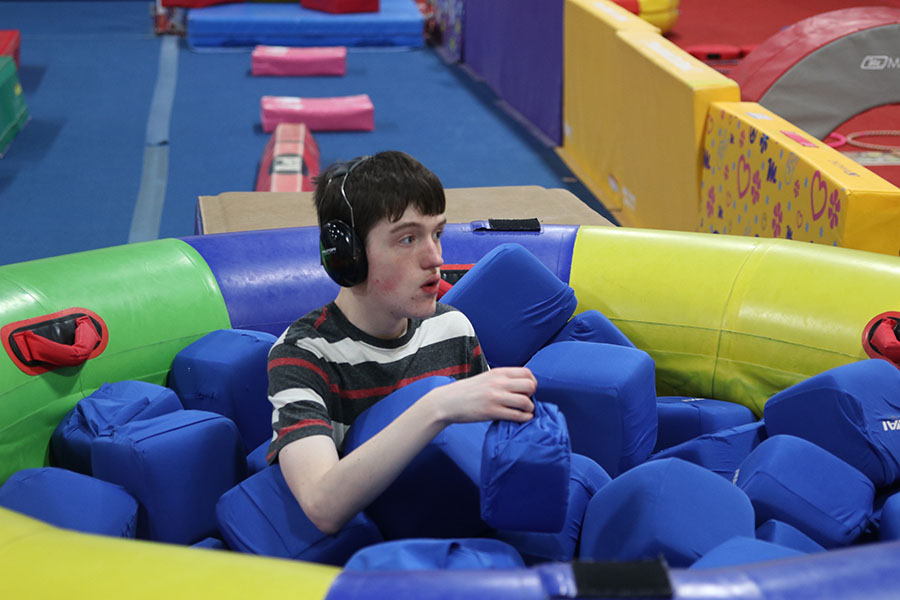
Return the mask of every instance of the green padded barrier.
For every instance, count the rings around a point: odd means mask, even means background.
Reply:
[[[27,108],[13,58],[8,56],[0,56],[0,155],[1,157],[12,140],[28,119]]]
[[[103,249],[0,267],[0,326],[76,307],[87,309],[102,317],[108,329],[108,344],[103,353],[80,366],[60,368],[40,375],[28,375],[17,367],[4,349],[0,354],[0,485],[16,471],[46,464],[50,434],[65,414],[81,399],[108,381],[139,380],[164,385],[174,356],[187,345],[211,331],[231,326],[217,282],[202,257],[189,245],[179,240],[168,239]]]

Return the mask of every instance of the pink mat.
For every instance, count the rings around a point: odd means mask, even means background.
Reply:
[[[251,71],[254,76],[299,76],[332,75],[343,76],[346,71],[346,61],[347,51],[346,47],[301,47],[267,46],[261,45],[255,47],[251,55]]]
[[[374,131],[374,105],[367,94],[353,96],[322,98],[303,98],[295,97],[263,96],[261,100],[261,115],[263,130],[272,133],[278,123],[303,123],[312,131]]]

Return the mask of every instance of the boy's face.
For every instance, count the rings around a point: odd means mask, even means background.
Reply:
[[[376,319],[395,319],[399,322],[408,318],[426,318],[434,313],[440,278],[440,267],[443,263],[440,237],[446,224],[446,218],[442,215],[425,216],[411,205],[397,222],[381,219],[369,232],[366,242],[368,265],[368,276],[365,283],[367,307]]]

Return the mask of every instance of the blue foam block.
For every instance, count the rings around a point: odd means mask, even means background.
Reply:
[[[62,420],[51,435],[50,446],[51,463],[55,466],[86,474],[91,474],[90,446],[96,436],[112,427],[123,425],[129,422],[153,417],[183,409],[180,401],[172,389],[141,381],[122,381],[113,383],[106,383],[88,396],[79,401],[76,405]]]
[[[362,513],[356,514],[337,534],[327,535],[318,530],[305,514],[288,487],[277,464],[256,473],[222,495],[215,508],[215,516],[221,533],[230,548],[237,551],[268,556],[303,560],[340,566],[359,549],[383,541],[382,537],[376,526]]]
[[[588,503],[598,490],[611,481],[610,476],[595,461],[582,455],[572,454],[566,519],[562,529],[557,533],[546,533],[500,530],[494,533],[495,537],[509,543],[517,549],[527,564],[535,564],[550,561],[571,561],[576,556],[578,543],[581,535],[585,512]]]
[[[566,324],[574,312],[577,302],[572,289],[562,281],[530,252],[518,244],[502,244],[486,255],[442,297],[442,301],[461,310],[471,321],[479,338],[485,357],[491,366],[522,366]]]
[[[881,510],[879,530],[879,536],[881,540],[900,540],[900,493],[896,493],[887,498],[883,505]]]
[[[700,436],[654,454],[651,459],[679,458],[705,468],[731,481],[735,471],[743,460],[767,437],[764,421],[760,421],[731,428]]]
[[[567,514],[572,450],[565,419],[555,405],[536,402],[533,419],[521,424],[508,421],[494,421],[488,429],[483,441],[480,479],[481,513],[484,521],[494,528],[556,533],[564,526]]]
[[[591,309],[573,316],[570,320],[556,335],[549,343],[553,343],[565,341],[579,341],[614,344],[635,348],[634,344],[604,315],[598,311]]]
[[[386,540],[420,537],[432,538],[479,537],[490,529],[480,517],[480,498],[478,484],[480,480],[481,449],[488,423],[464,423],[449,426],[419,453],[388,488],[365,511],[377,525]],[[455,381],[449,377],[429,377],[410,384],[392,393],[358,416],[348,431],[344,450],[349,454],[367,440],[379,432],[428,391]]]
[[[104,433],[95,439],[91,451],[93,472],[96,477],[121,485],[140,502],[137,537],[172,543],[191,544],[216,533],[214,508],[220,496],[246,476],[246,459],[237,429],[233,422],[220,415],[203,411],[183,410],[146,420],[132,422]]]
[[[226,329],[211,332],[184,348],[175,356],[169,375],[168,384],[177,394],[185,408],[214,412],[230,419],[238,426],[247,454],[272,436],[272,407],[268,400],[267,356],[277,338],[271,334],[244,330]]]
[[[662,555],[670,566],[687,567],[716,546],[735,536],[754,537],[754,513],[750,500],[742,490],[720,477],[698,466],[676,458],[669,458],[640,465],[614,479],[597,492],[588,504],[583,525],[580,554],[583,559],[620,561],[652,559]]]
[[[787,434],[803,438],[827,450],[867,475],[877,487],[889,486],[900,478],[900,396],[896,390],[900,388],[900,370],[886,360],[869,359],[836,367],[801,382],[774,395],[765,405],[764,415],[770,435]]]
[[[270,441],[266,440],[255,449],[247,455],[248,474],[251,475],[264,469],[269,466],[266,457]]]
[[[193,543],[193,547],[219,550],[228,550],[227,545],[221,540],[217,538],[213,537],[208,537],[194,544]]]
[[[120,486],[78,473],[54,467],[45,467],[22,470],[12,475],[0,489],[0,506],[16,511],[56,526],[86,533],[129,538],[135,537],[138,512],[138,502]]]
[[[572,341],[553,344],[540,350],[526,365],[534,374],[538,383],[535,400],[556,404],[566,417],[573,451],[594,459],[613,477],[643,461],[650,455],[656,439],[657,419],[654,361],[645,352],[624,346]]]
[[[355,553],[346,563],[343,571],[394,571],[427,570],[490,569],[512,569],[524,567],[524,563],[515,548],[499,540],[482,538],[469,538],[465,539],[414,539],[385,542],[364,548]]]
[[[187,42],[195,47],[224,46],[254,46],[259,44],[293,46],[400,46],[423,47],[424,18],[412,0],[380,0],[380,11],[371,13],[331,14],[303,8],[297,3],[237,3],[191,9],[187,18]]]
[[[758,527],[756,531],[756,538],[760,540],[771,542],[779,545],[797,550],[804,553],[824,552],[826,549],[805,534],[791,525],[775,519],[770,519]]]
[[[755,422],[757,418],[749,408],[735,403],[710,399],[686,397],[665,396],[657,398],[658,432],[654,452],[671,447],[704,434]]]
[[[742,536],[736,536],[717,546],[708,552],[688,568],[692,570],[734,566],[804,555],[806,553],[770,542]]]
[[[741,464],[736,472],[733,482],[752,499],[758,525],[772,518],[789,523],[827,549],[848,544],[862,532],[872,511],[874,491],[871,481],[856,469],[827,451],[803,439],[788,435],[775,435],[762,442]]]

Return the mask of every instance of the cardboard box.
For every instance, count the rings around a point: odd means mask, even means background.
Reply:
[[[460,188],[446,189],[447,205],[445,214],[451,224],[491,219],[514,219],[537,218],[543,224],[578,225],[612,225],[608,220],[581,201],[577,196],[564,189],[549,189],[538,186],[510,186],[506,187]],[[214,196],[199,196],[196,213],[195,233],[204,234],[317,225],[311,192],[286,193],[266,192],[227,192]]]

